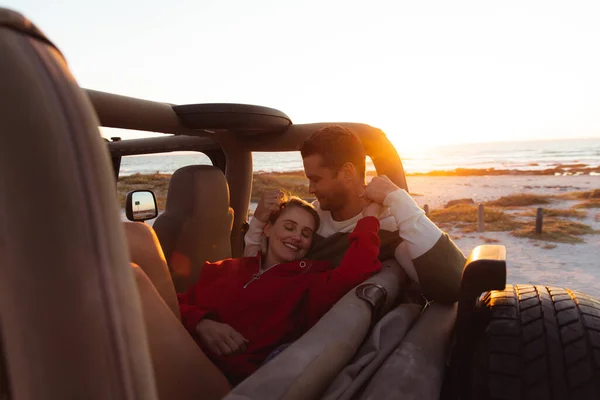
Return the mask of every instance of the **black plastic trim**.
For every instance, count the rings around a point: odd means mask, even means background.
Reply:
[[[208,103],[206,104],[194,104],[173,106],[173,109],[180,119],[182,125],[190,129],[215,130],[227,130],[251,134],[279,132],[286,130],[292,123],[290,117],[278,110],[272,108],[260,106],[243,104],[215,103]]]

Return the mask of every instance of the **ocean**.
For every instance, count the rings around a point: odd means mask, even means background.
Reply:
[[[523,141],[451,145],[407,151],[396,146],[407,173],[424,173],[436,170],[450,171],[459,168],[482,169],[492,168],[499,169],[538,170],[569,164],[584,164],[594,167],[600,166],[600,138],[570,139],[535,141]],[[127,175],[138,173],[146,174],[159,172],[169,174],[183,166],[193,164],[210,164],[210,160],[201,153],[182,152],[123,157],[120,174]],[[302,162],[299,152],[263,153],[253,153],[254,171],[278,172],[302,170]],[[374,170],[372,163],[368,159],[367,170]]]

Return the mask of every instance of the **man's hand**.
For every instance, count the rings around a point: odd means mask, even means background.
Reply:
[[[218,356],[224,356],[242,353],[246,351],[248,340],[243,337],[240,333],[227,324],[221,323],[212,320],[204,319],[196,325],[196,331],[199,336],[202,343],[211,351]]]
[[[389,194],[399,189],[387,176],[381,175],[373,178],[366,187],[364,194],[365,199],[369,200],[375,203],[382,204],[387,196]]]
[[[275,190],[273,191],[268,191],[263,193],[260,200],[258,205],[254,213],[254,218],[256,218],[263,223],[267,223],[272,213],[273,213],[279,210],[280,205],[284,198],[283,192],[279,190]]]

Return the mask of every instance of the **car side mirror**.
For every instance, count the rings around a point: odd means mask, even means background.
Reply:
[[[127,193],[125,209],[127,219],[136,222],[144,221],[155,218],[158,214],[158,209],[156,199],[154,193],[149,190],[137,190]]]

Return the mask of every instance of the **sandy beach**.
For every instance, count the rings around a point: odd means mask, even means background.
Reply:
[[[584,243],[571,244],[563,243],[553,243],[556,247],[550,249],[544,248],[545,242],[530,239],[513,237],[509,232],[491,232],[464,234],[450,230],[449,232],[463,252],[467,254],[486,239],[498,240],[497,244],[504,245],[507,251],[508,283],[539,284],[550,286],[566,287],[600,297],[600,235],[588,235],[582,236]],[[431,208],[441,208],[450,200],[462,198],[471,198],[478,203],[517,193],[529,193],[552,195],[577,191],[584,191],[600,188],[600,176],[530,176],[517,176],[430,177],[407,177],[407,182],[411,193],[420,194],[413,197],[419,205],[429,204]],[[586,210],[587,217],[579,221],[600,231],[600,222],[596,217],[600,212],[597,207]],[[557,202],[543,206],[550,208],[568,208],[580,202],[571,200]]]
[[[588,175],[572,176],[499,175],[501,176],[466,176],[462,177],[448,176],[441,177],[423,176],[407,176],[407,182],[409,190],[419,205],[429,204],[433,208],[443,207],[449,199],[472,198],[476,203],[496,199],[500,197],[517,193],[533,193],[547,195],[554,195],[571,192],[591,190],[600,188],[600,176],[592,176]]]

